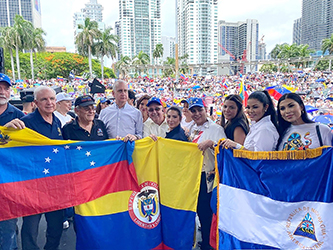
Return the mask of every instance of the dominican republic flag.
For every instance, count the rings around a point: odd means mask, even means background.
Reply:
[[[277,152],[255,152],[236,150],[224,150],[220,149],[216,151],[217,169],[220,178],[218,185],[214,191],[218,198],[217,203],[212,200],[212,206],[217,216],[218,228],[217,232],[217,249],[332,249],[333,243],[333,179],[332,148],[319,148],[314,150]]]

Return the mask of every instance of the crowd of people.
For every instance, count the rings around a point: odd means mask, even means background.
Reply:
[[[158,79],[141,78],[120,80],[105,83],[110,90],[102,94],[89,95],[79,82],[69,84],[61,82],[39,82],[32,95],[23,103],[29,103],[23,112],[9,103],[13,85],[8,76],[0,73],[0,125],[20,129],[27,127],[51,139],[77,140],[90,141],[110,139],[133,141],[148,137],[155,141],[159,137],[196,143],[203,156],[203,162],[197,212],[201,226],[202,241],[200,245],[200,249],[211,249],[209,243],[212,214],[210,203],[215,173],[214,148],[221,139],[224,148],[258,151],[291,150],[302,150],[332,145],[332,133],[329,126],[313,122],[309,117],[305,105],[310,105],[317,109],[313,112],[332,113],[331,89],[333,89],[332,74],[320,72],[304,73],[300,71],[292,74],[253,74],[233,76],[183,78],[177,82],[170,78]],[[47,229],[45,249],[57,249],[62,232],[64,217],[64,210],[46,213]],[[21,235],[23,249],[39,249],[36,241],[41,214],[24,217]],[[16,227],[17,219],[0,222],[1,244],[2,249],[16,249]],[[290,90],[279,98],[274,99],[265,88],[274,85]],[[56,93],[51,85],[60,85],[65,92]],[[240,84],[247,90],[248,98],[241,97]]]

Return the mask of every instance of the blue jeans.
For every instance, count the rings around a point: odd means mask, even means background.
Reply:
[[[16,232],[17,224],[17,218],[8,220],[2,221],[0,221],[0,249],[3,250],[10,250],[17,249],[17,236]]]

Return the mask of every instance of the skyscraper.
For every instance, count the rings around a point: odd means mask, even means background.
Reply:
[[[333,0],[303,0],[302,7],[302,20],[301,43],[304,44],[308,44],[310,49],[321,50],[322,40],[330,37],[333,32]]]
[[[249,62],[260,59],[259,50],[259,43],[258,39],[259,31],[259,24],[257,20],[253,19],[248,19],[244,22],[241,21],[237,22],[227,22],[223,20],[219,21],[218,27],[219,27],[219,54],[220,61],[237,61],[245,59]],[[245,66],[244,72],[255,70],[249,66]],[[263,54],[265,53],[265,46],[261,48],[264,49]]]
[[[198,1],[190,0],[176,0],[176,11],[177,33],[177,39],[179,50],[179,57],[188,54],[187,64],[195,64],[216,63],[217,61],[218,48],[217,41],[218,32],[217,28],[218,22],[218,0],[202,0]],[[200,74],[206,74],[207,68],[203,68]]]
[[[40,1],[38,0],[0,0],[0,27],[2,27],[13,26],[14,22],[14,18],[16,14],[20,15],[26,20],[32,22],[32,23],[35,28],[39,27],[40,29],[41,25],[41,12]]]
[[[120,34],[120,53],[124,56],[128,56],[132,58],[142,51],[150,56],[151,64],[153,61],[153,52],[156,46],[156,44],[161,43],[161,23],[160,0],[119,0],[119,12]]]
[[[293,29],[293,44],[296,43],[294,44],[300,45],[301,43],[302,25],[302,18],[297,18],[299,19],[294,20]]]
[[[163,46],[163,57],[161,59],[162,61],[166,61],[167,57],[174,58],[175,58],[175,44],[176,40],[175,37],[171,37],[163,36],[161,38],[161,42]]]

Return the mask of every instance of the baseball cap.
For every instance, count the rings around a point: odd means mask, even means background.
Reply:
[[[22,102],[23,103],[27,103],[35,101],[34,100],[34,96],[32,95],[27,95],[21,98]]]
[[[181,100],[181,103],[190,103],[192,98],[191,96],[190,98]]]
[[[0,73],[0,82],[5,82],[11,86],[12,85],[9,77],[6,75],[2,73]]]
[[[56,103],[60,102],[61,101],[73,100],[73,98],[69,95],[67,93],[61,92],[60,94],[59,92],[56,96]]]
[[[106,103],[106,101],[109,105],[110,104],[110,100],[108,100],[108,99],[104,97],[105,98],[101,98],[100,101],[100,103]]]
[[[194,107],[206,107],[206,105],[202,99],[201,98],[193,97],[193,98],[189,100],[189,109],[193,108]]]
[[[153,97],[148,101],[147,106],[149,107],[152,103],[156,103],[163,106],[163,105],[162,101],[158,98],[157,97]]]
[[[81,106],[83,107],[95,104],[95,102],[93,98],[91,96],[87,95],[85,95],[78,97],[75,101],[75,107],[77,106]]]

